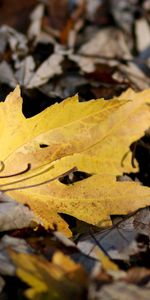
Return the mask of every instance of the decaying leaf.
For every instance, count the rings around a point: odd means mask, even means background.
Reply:
[[[112,28],[105,28],[107,29],[99,30],[89,42],[84,44],[80,49],[79,52],[81,54],[93,55],[98,55],[101,57],[105,57],[106,59],[110,57],[115,57],[113,58],[119,57],[123,57],[126,59],[131,59],[131,55],[127,44],[125,40],[125,38],[123,34],[120,30]],[[116,39],[118,39],[119,47],[116,41]]]
[[[141,209],[130,215],[124,217],[118,216],[120,217],[114,219],[115,223],[110,227],[104,230],[98,230],[100,231],[93,234],[89,232],[79,237],[77,245],[80,250],[87,255],[98,258],[97,247],[101,248],[108,254],[111,259],[116,260],[122,260],[126,262],[133,261],[133,256],[138,258],[143,255],[148,255],[147,253],[149,250],[148,242],[150,235],[150,207],[146,207]]]
[[[41,85],[45,83],[51,78],[55,75],[63,73],[62,72],[61,64],[63,60],[63,55],[60,53],[55,53],[57,54],[50,55],[50,56],[47,60],[42,63],[36,72],[33,76],[31,80],[27,85],[28,88],[30,89]]]
[[[0,63],[0,80],[1,82],[6,84],[8,81],[9,79],[10,87],[11,85],[14,89],[15,85],[16,87],[17,81],[14,75],[11,67],[7,62],[4,61]]]
[[[61,230],[69,234],[68,226],[56,213],[64,213],[72,215],[79,219],[93,224],[105,226],[110,223],[110,214],[125,214],[144,206],[150,204],[150,193],[149,189],[132,182],[116,182],[116,175],[120,175],[124,171],[129,172],[135,170],[131,165],[131,155],[127,155],[129,152],[129,147],[131,143],[141,137],[150,124],[149,97],[150,91],[146,90],[140,93],[129,90],[123,94],[118,98],[107,101],[100,99],[96,101],[92,100],[88,102],[78,102],[78,97],[76,96],[65,100],[59,104],[55,104],[41,113],[31,118],[27,119],[23,116],[21,108],[22,102],[20,95],[19,87],[17,87],[14,92],[9,95],[4,103],[0,103],[1,132],[0,141],[3,146],[0,150],[0,157],[6,166],[1,175],[15,174],[24,170],[29,170],[13,178],[0,178],[1,186],[1,190],[9,193],[9,195],[19,202],[27,203],[40,218],[45,226],[52,226],[55,224]],[[59,176],[75,167],[79,170],[91,174],[91,176],[83,180],[71,185],[66,185],[60,182],[58,179],[46,184],[41,184],[46,181]],[[29,190],[24,187],[32,186]],[[31,163],[31,169],[28,168]]]
[[[36,227],[39,221],[40,220],[36,219],[32,211],[26,206],[16,202],[17,201],[12,201],[12,199],[4,194],[1,194],[0,197],[0,232],[16,229],[26,228],[29,227],[31,228]]]
[[[116,299],[123,299],[121,300],[130,299],[128,300],[140,299],[149,300],[149,295],[150,291],[149,287],[145,287],[143,288],[136,286],[132,284],[128,284],[120,281],[120,282],[113,283],[108,285],[104,285],[101,289],[95,290],[97,289],[91,289],[89,296],[89,299],[96,299],[94,300],[105,299],[111,300]]]
[[[19,278],[26,282],[30,287],[26,292],[26,296],[30,299],[38,299],[42,300],[47,299],[51,300],[56,299],[60,300],[73,299],[84,299],[84,290],[87,284],[87,279],[86,274],[82,267],[74,262],[68,257],[64,255],[60,252],[57,252],[54,254],[52,262],[49,262],[45,259],[40,256],[20,253],[18,254],[14,252],[10,251],[10,255],[16,267],[16,272]]]
[[[4,235],[2,239],[1,237],[0,244],[0,274],[6,276],[14,276],[15,274],[15,267],[9,256],[8,249],[12,249],[12,250],[17,252],[18,253],[26,253],[30,254],[34,252],[33,251],[32,249],[27,243],[24,239],[11,237],[8,235]]]
[[[99,259],[102,265],[103,269],[109,272],[110,271],[118,271],[118,269],[119,269],[117,265],[112,261],[111,260],[100,248],[100,247],[96,245],[94,248],[94,251],[92,252],[95,252],[96,257]]]

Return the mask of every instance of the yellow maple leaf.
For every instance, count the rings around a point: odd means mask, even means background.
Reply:
[[[0,111],[1,125],[0,142],[2,146],[0,149],[0,158],[5,164],[5,168],[1,175],[16,173],[26,168],[30,162],[32,168],[22,175],[18,175],[16,184],[10,184],[15,179],[5,178],[0,178],[0,188],[6,192],[15,199],[20,202],[27,203],[41,220],[45,226],[50,226],[57,225],[58,229],[70,234],[67,224],[61,219],[58,213],[65,213],[70,214],[84,221],[97,225],[105,225],[110,223],[110,214],[125,214],[139,208],[150,204],[150,190],[136,183],[122,182],[116,182],[116,175],[120,174],[124,171],[132,171],[132,167],[130,162],[131,158],[128,155],[123,168],[121,164],[122,159],[129,150],[129,145],[135,140],[142,136],[145,130],[149,127],[150,121],[150,112],[149,108],[150,98],[150,90],[146,90],[137,94],[130,89],[120,97],[107,101],[102,99],[79,103],[77,96],[65,100],[59,104],[53,105],[34,117],[27,119],[22,115],[22,102],[19,87],[17,87],[14,92],[10,93],[4,102],[0,103]],[[54,178],[66,172],[73,167],[77,167],[79,171],[89,172],[92,176],[84,180],[68,186],[64,185],[58,180],[45,184],[23,190],[22,188],[30,185],[37,185],[54,177]],[[18,188],[21,190],[11,190]]]
[[[9,249],[9,254],[12,260],[16,267],[16,273],[18,277],[29,285],[30,287],[25,293],[28,298],[34,300],[42,300],[47,299],[51,300],[56,299],[61,300],[78,299],[82,299],[87,283],[88,277],[82,266],[78,264],[73,261],[67,256],[60,252],[56,252],[53,257],[51,262],[49,262],[45,259],[43,257],[31,254],[17,253]]]

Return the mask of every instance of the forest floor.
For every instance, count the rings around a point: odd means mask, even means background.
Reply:
[[[139,114],[132,115],[132,125],[128,122],[120,129],[122,133],[129,127],[129,135],[136,127],[137,131],[134,139],[127,145],[127,150],[131,156],[131,165],[130,172],[123,170],[121,174],[115,175],[116,181],[139,185],[141,190],[135,192],[133,199],[141,197],[143,188],[145,200],[149,201],[150,173],[150,136],[149,131],[150,67],[150,0],[51,0],[31,1],[0,0],[0,98],[2,104],[6,97],[19,84],[23,101],[22,111],[26,121],[30,120],[44,111],[57,102],[62,110],[64,99],[78,94],[79,103],[89,103],[89,109],[93,110],[90,100],[104,98],[109,108],[109,100],[115,99],[122,99],[122,95],[128,95],[126,91],[130,88],[140,95],[147,106],[147,111],[142,105]],[[89,221],[87,203],[84,208],[86,217],[80,217],[80,212],[66,213],[62,208],[58,209],[59,217],[72,234],[71,239],[65,231],[60,232],[57,221],[49,228],[31,221],[32,217],[32,207],[26,200],[25,205],[16,203],[17,198],[9,199],[2,194],[0,201],[0,300],[11,299],[19,300],[24,299],[45,300],[58,299],[117,300],[124,299],[133,300],[137,298],[150,300],[150,206],[134,206],[128,215],[127,208],[120,210],[118,204],[118,213],[114,208],[109,215],[112,225],[104,226],[99,223]],[[91,167],[92,172],[88,172],[88,165],[86,170],[71,169],[68,173],[63,170],[59,179],[59,184],[78,189],[84,188],[83,182],[96,174],[96,167]],[[12,167],[8,167],[2,164],[2,170],[6,167],[5,180],[8,174],[13,174],[20,171]],[[7,116],[4,106],[0,106],[1,124],[1,131],[5,131],[3,112]],[[110,119],[111,128],[111,114],[107,116],[108,120],[102,119],[103,113],[100,117],[107,127]],[[39,145],[45,152],[48,146],[45,142]],[[13,123],[13,106],[9,105],[12,116],[9,120]],[[71,125],[74,120],[68,111],[69,121]],[[113,172],[111,168],[111,155],[109,154],[110,169],[104,171]],[[126,157],[126,153],[122,154],[122,166]],[[119,122],[114,108],[115,123]],[[2,136],[0,136],[1,148],[4,148]],[[97,190],[92,182],[92,193]],[[123,143],[124,137],[119,139],[117,143]],[[58,111],[54,111],[53,116],[57,118]],[[58,120],[57,128],[61,126],[61,120]],[[20,121],[22,127],[22,116],[20,111]],[[112,157],[116,149],[111,149]],[[115,200],[115,193],[111,197]],[[15,112],[15,99],[13,103]],[[129,95],[133,95],[130,89]],[[5,133],[5,139],[9,138]],[[132,200],[132,194],[128,197]],[[95,208],[95,219],[97,213]],[[28,163],[28,172],[30,167]]]

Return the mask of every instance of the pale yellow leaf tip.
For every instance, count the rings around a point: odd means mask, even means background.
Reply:
[[[9,93],[5,100],[5,102],[9,102],[7,101],[11,102],[15,102],[16,100],[19,101],[17,100],[22,100],[21,95],[21,90],[19,85],[17,85],[15,89],[11,92]]]
[[[73,96],[67,98],[63,100],[63,104],[67,104],[70,103],[74,104],[75,103],[79,103],[79,98],[78,93]]]
[[[141,97],[141,98],[145,97],[146,98],[147,96],[149,100],[150,92],[150,88],[146,89],[142,91],[135,91],[131,88],[129,88],[121,94],[118,98],[121,99],[134,100],[136,98],[137,100],[137,97]]]
[[[73,97],[73,98],[75,102],[79,102],[79,94],[77,92]]]
[[[18,83],[17,85],[13,92],[17,95],[16,96],[20,97],[21,96],[21,92],[20,85]]]

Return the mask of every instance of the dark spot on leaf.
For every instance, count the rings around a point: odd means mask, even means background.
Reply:
[[[40,148],[45,148],[49,146],[50,145],[44,144],[40,144],[40,146],[39,144]]]
[[[92,176],[92,175],[82,171],[75,171],[71,173],[70,174],[60,178],[59,179],[60,182],[67,185],[75,183],[75,182],[83,180],[91,176]]]

